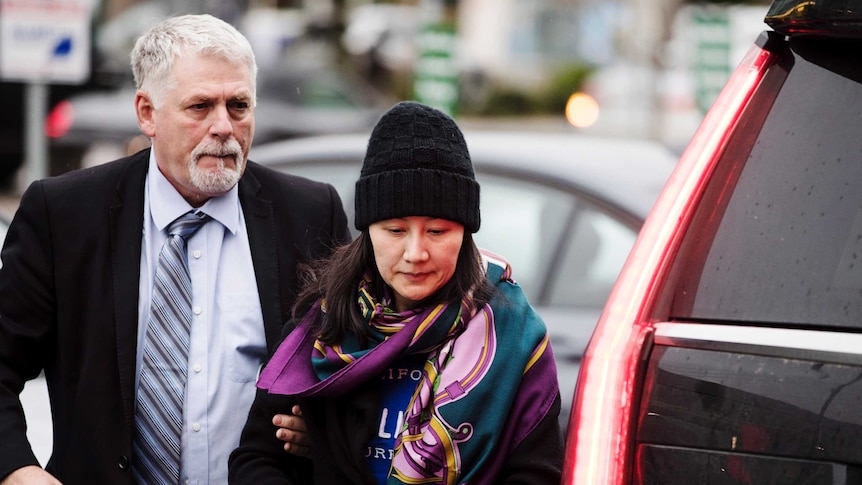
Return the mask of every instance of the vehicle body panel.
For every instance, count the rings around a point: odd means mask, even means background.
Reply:
[[[857,446],[862,422],[862,240],[862,139],[855,133],[862,124],[862,68],[857,61],[860,42],[846,37],[790,36],[768,31],[762,34],[735,72],[690,143],[643,228],[603,312],[581,366],[568,437],[563,483],[596,484],[848,484],[862,481],[862,457]]]

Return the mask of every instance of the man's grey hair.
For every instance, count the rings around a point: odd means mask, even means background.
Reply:
[[[152,27],[137,40],[131,54],[131,63],[136,89],[147,92],[156,108],[160,106],[166,93],[175,83],[172,73],[175,60],[181,56],[209,55],[224,58],[235,64],[248,68],[251,78],[252,102],[256,104],[256,78],[258,69],[250,43],[238,30],[226,22],[210,15],[184,15],[169,18]]]

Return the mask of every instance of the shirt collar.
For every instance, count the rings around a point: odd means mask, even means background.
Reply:
[[[171,222],[193,208],[178,192],[159,169],[155,160],[154,150],[151,150],[148,171],[148,195],[151,215],[156,226],[160,231],[164,230]],[[232,234],[236,234],[239,222],[238,184],[225,194],[210,199],[199,209],[227,228]]]

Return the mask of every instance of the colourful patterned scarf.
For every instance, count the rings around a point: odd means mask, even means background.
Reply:
[[[312,309],[276,351],[260,376],[257,386],[271,393],[334,398],[378,376],[389,364],[404,356],[419,353],[428,355],[421,379],[411,399],[396,446],[388,484],[434,483],[447,485],[485,482],[499,471],[506,457],[546,415],[558,392],[556,372],[544,325],[527,301],[520,287],[512,281],[508,263],[489,253],[482,253],[488,265],[488,275],[499,290],[489,304],[471,312],[471,301],[465,298],[460,305],[446,304],[399,314],[376,301],[363,286],[359,292],[359,306],[369,323],[372,340],[370,348],[361,349],[355,337],[346,338],[340,345],[324,345],[311,334],[312,323],[323,314],[319,305]]]

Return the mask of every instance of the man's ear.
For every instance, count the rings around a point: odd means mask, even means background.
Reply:
[[[144,135],[152,138],[155,134],[155,124],[154,120],[155,112],[154,114],[155,108],[148,94],[138,89],[135,96],[135,108],[139,126]]]

